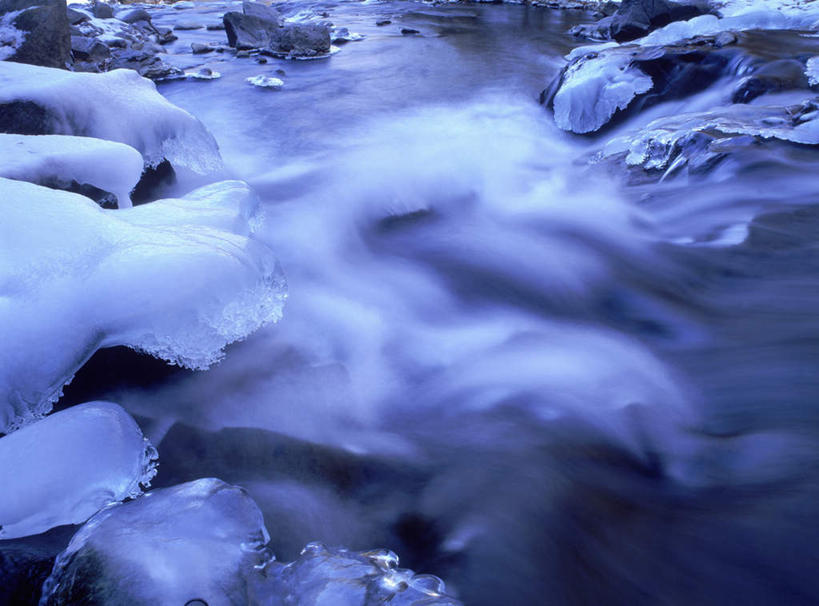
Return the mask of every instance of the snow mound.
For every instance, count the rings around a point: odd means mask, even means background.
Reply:
[[[63,188],[70,186],[72,182],[93,186],[116,195],[120,207],[131,207],[130,193],[141,177],[144,162],[140,153],[128,145],[87,137],[56,135],[28,136],[24,135],[0,134],[0,177],[26,181],[51,187]]]
[[[133,419],[118,405],[106,402],[91,402],[64,410],[0,439],[0,480],[4,489],[0,492],[0,539],[8,539],[40,533],[59,525],[81,523],[108,504],[139,495],[155,474],[156,451],[143,436]]]
[[[102,73],[83,73],[0,61],[0,106],[17,102],[31,102],[45,111],[47,125],[36,125],[38,132],[25,134],[60,134],[93,137],[126,144],[138,150],[142,155],[146,166],[155,167],[165,158],[175,167],[185,167],[199,174],[209,174],[222,169],[222,162],[215,139],[195,117],[164,99],[157,91],[154,83],[131,70],[120,69]]]
[[[201,479],[174,487],[157,490],[133,501],[105,509],[88,521],[74,536],[65,551],[58,556],[51,575],[44,584],[41,605],[76,603],[148,605],[160,604],[179,605],[204,603],[214,605],[247,604],[249,580],[262,575],[258,569],[270,557],[263,548],[269,539],[260,510],[243,489],[215,479]]]
[[[605,54],[588,53],[570,65],[564,73],[562,83],[554,98],[554,114],[556,123],[560,129],[582,134],[595,131],[608,122],[616,112],[626,108],[635,97],[651,90],[653,83],[651,78],[639,69],[631,65],[631,53],[626,50],[622,52],[613,48]]]
[[[248,235],[259,220],[248,186],[234,182],[210,185],[179,200],[163,200],[130,209],[106,211],[85,197],[0,177],[0,331],[0,432],[7,432],[47,412],[73,374],[99,348],[122,344],[192,369],[203,369],[221,359],[225,346],[280,318],[285,296],[284,280],[270,249]]]

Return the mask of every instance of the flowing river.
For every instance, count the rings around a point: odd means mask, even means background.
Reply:
[[[566,30],[594,20],[592,14],[513,5],[330,1],[299,5],[363,36],[324,60],[300,61],[237,59],[228,53],[193,56],[190,43],[223,41],[224,31],[178,31],[168,59],[185,68],[205,65],[223,76],[213,81],[173,81],[158,86],[163,96],[201,119],[219,143],[228,176],[250,182],[266,208],[260,237],[275,250],[289,286],[283,321],[230,348],[223,363],[204,373],[157,370],[152,380],[111,386],[101,393],[134,414],[162,455],[156,487],[211,475],[245,486],[264,512],[277,558],[291,560],[309,540],[361,550],[377,545],[394,549],[408,568],[436,574],[468,605],[816,603],[819,475],[819,257],[815,151],[782,145],[764,154],[748,153],[704,175],[650,181],[595,156],[606,139],[565,134],[537,99],[579,43]],[[654,107],[613,127],[623,134],[653,119],[711,106],[727,87],[719,82],[705,92]],[[185,11],[187,19],[216,24],[229,5],[213,2]],[[259,90],[244,81],[261,73],[283,79],[282,90]],[[167,7],[152,12],[155,25],[172,26],[179,12]]]

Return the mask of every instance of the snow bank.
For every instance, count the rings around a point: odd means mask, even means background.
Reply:
[[[106,402],[93,402],[80,405],[52,415],[13,434],[0,438],[0,486],[0,540],[41,533],[58,525],[81,523],[108,504],[141,494],[141,487],[147,485],[155,473],[156,452],[143,436],[133,419],[118,405]]]
[[[24,135],[0,134],[0,177],[21,180],[47,186],[66,187],[73,182],[90,185],[116,195],[120,207],[131,206],[130,193],[139,180],[143,170],[143,159],[140,153],[130,146],[94,138],[57,135],[29,136]]]
[[[154,491],[136,500],[101,511],[76,533],[65,551],[58,556],[52,573],[43,586],[41,605],[75,603],[78,596],[82,594],[82,603],[148,605],[160,604],[177,605],[200,603],[215,605],[258,603],[248,601],[249,579],[262,576],[256,566],[262,566],[269,556],[263,549],[269,538],[259,509],[243,489],[215,479],[202,479],[173,487]]]
[[[285,295],[283,279],[270,249],[247,235],[258,220],[248,188],[234,182],[209,186],[182,199],[158,201],[148,206],[107,212],[83,196],[0,178],[0,329],[0,431],[8,431],[48,411],[74,373],[97,348],[122,344],[189,368],[203,369],[221,358],[223,347],[280,318]]]
[[[165,158],[176,167],[184,167],[201,174],[209,174],[222,168],[221,158],[214,138],[196,118],[164,99],[150,80],[141,77],[132,70],[115,70],[104,73],[80,73],[8,62],[0,62],[0,105],[15,102],[32,102],[47,111],[48,131],[36,134],[60,134],[93,137],[126,144],[138,150],[147,166],[156,166]]]
[[[636,96],[648,92],[653,86],[652,78],[631,65],[631,52],[613,48],[606,54],[589,53],[569,66],[563,76],[563,81],[554,98],[554,114],[557,125],[562,129],[578,133],[587,133],[595,131],[608,122],[617,111],[626,108]]]

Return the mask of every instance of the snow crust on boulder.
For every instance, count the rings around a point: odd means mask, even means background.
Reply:
[[[587,133],[595,131],[608,122],[617,111],[626,108],[636,96],[647,92],[654,86],[651,77],[635,67],[631,66],[631,54],[627,51],[620,52],[616,51],[604,54],[589,53],[570,65],[563,76],[563,82],[554,97],[554,117],[559,128],[577,133]]]
[[[4,489],[0,492],[0,540],[41,533],[58,525],[81,523],[108,504],[139,495],[155,474],[156,451],[144,437],[133,419],[118,405],[107,402],[91,402],[66,409],[0,439],[0,481]]]
[[[819,85],[819,56],[815,56],[808,59],[806,63],[805,73],[811,86],[815,86]]]
[[[0,134],[0,177],[25,181],[46,186],[67,187],[73,182],[82,185],[90,185],[116,195],[120,207],[131,207],[130,193],[140,179],[143,169],[143,159],[140,153],[128,145],[87,137],[79,137],[60,135],[48,135],[34,136],[7,134]]]
[[[73,374],[99,348],[121,344],[191,369],[204,369],[221,358],[225,346],[280,318],[285,296],[285,284],[271,249],[248,235],[259,219],[248,186],[234,182],[211,185],[180,200],[164,200],[131,209],[106,211],[84,196],[0,178],[0,349],[0,432],[8,432],[47,412]]]
[[[154,83],[131,70],[120,69],[104,73],[81,73],[0,61],[0,112],[3,105],[15,103],[32,103],[45,111],[45,124],[35,125],[11,124],[27,131],[12,130],[4,123],[5,131],[26,134],[60,134],[93,137],[126,144],[138,150],[142,155],[146,166],[154,167],[166,159],[175,167],[185,167],[199,174],[214,173],[223,167],[216,140],[195,117],[164,99],[157,91]]]
[[[261,512],[244,490],[215,479],[201,479],[174,487],[153,491],[133,501],[105,509],[92,518],[75,535],[64,552],[58,556],[52,573],[44,585],[41,605],[81,603],[141,605],[203,603],[212,605],[247,604],[250,578],[261,574],[258,569],[271,557],[263,548],[269,539]]]
[[[722,16],[704,15],[684,21],[674,22],[656,30],[635,42],[643,46],[670,45],[698,36],[712,36],[724,32],[732,32],[751,30],[815,30],[819,25],[819,8],[813,3],[790,7],[784,4],[776,3],[757,2],[748,4],[736,3],[729,3],[720,11]]]

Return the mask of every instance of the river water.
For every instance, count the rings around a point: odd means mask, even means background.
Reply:
[[[202,120],[218,141],[230,176],[248,181],[263,200],[266,222],[259,236],[276,251],[290,288],[283,321],[230,348],[223,363],[204,373],[181,372],[110,395],[141,420],[160,452],[158,486],[212,474],[245,486],[263,509],[278,559],[291,559],[306,542],[316,540],[357,549],[385,546],[398,551],[404,565],[439,575],[469,605],[816,603],[819,389],[817,201],[813,152],[785,147],[724,166],[704,177],[647,182],[620,166],[587,163],[605,139],[573,137],[557,129],[537,99],[576,42],[565,31],[594,17],[586,13],[519,6],[367,1],[312,3],[308,8],[366,38],[346,44],[329,59],[306,61],[235,59],[230,54],[190,55],[190,42],[222,41],[223,31],[186,30],[168,51],[181,67],[205,64],[223,75],[216,81],[161,84],[161,93]],[[708,106],[726,92],[717,84],[710,92],[657,107],[617,128],[624,132],[653,118]],[[265,91],[247,85],[244,78],[284,70],[282,91]],[[217,24],[227,5],[205,2],[184,18]],[[154,23],[172,26],[181,16],[171,8],[155,11]]]

